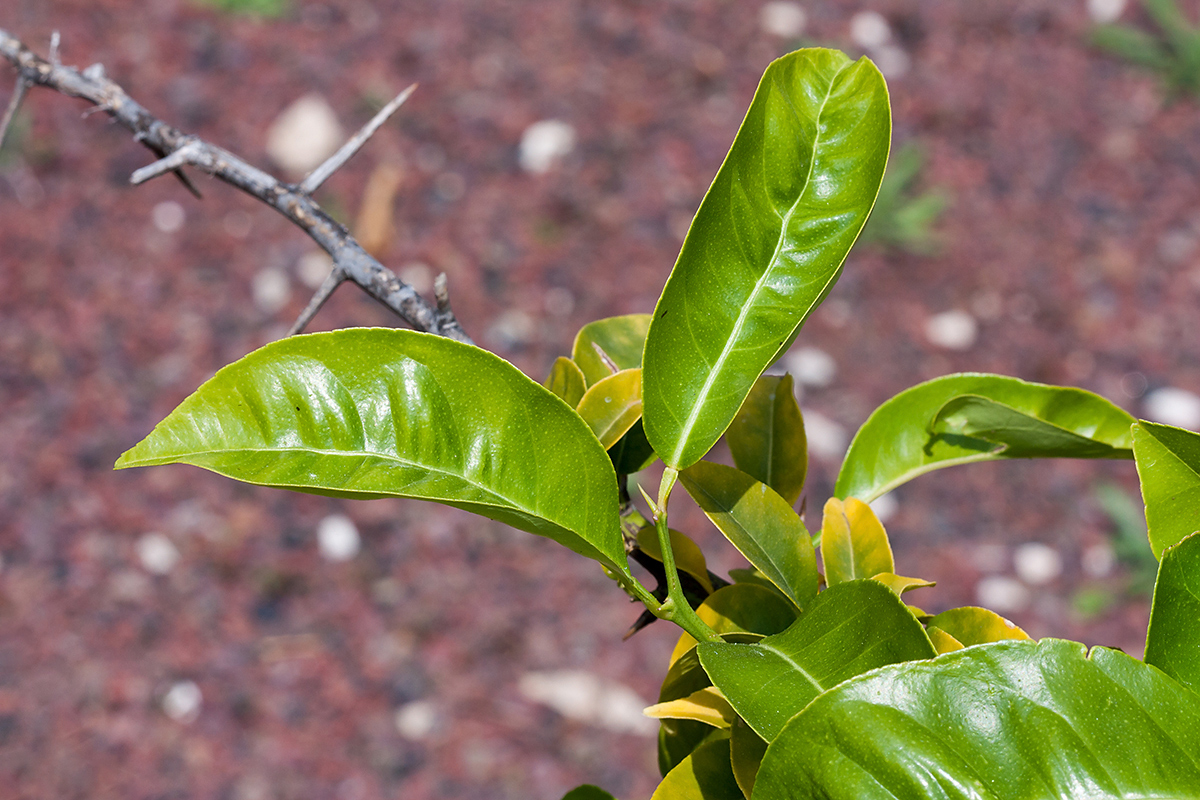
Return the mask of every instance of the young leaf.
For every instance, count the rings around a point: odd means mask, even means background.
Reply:
[[[921,625],[893,592],[874,580],[861,580],[836,585],[821,593],[810,609],[786,631],[753,644],[703,643],[697,648],[704,669],[734,708],[764,740],[773,741],[788,720],[822,692],[862,672],[899,661],[933,658],[936,654]]]
[[[629,574],[619,522],[615,478],[610,460],[586,424],[557,397],[490,352],[445,338],[406,330],[350,329],[292,337],[270,344],[219,371],[117,462],[117,468],[175,463],[192,464],[247,483],[360,499],[394,496],[431,500],[465,509],[553,539],[625,576]]]
[[[1133,448],[1143,496],[1150,543],[1156,557],[1161,558],[1164,551],[1200,528],[1200,434],[1183,429],[1142,420],[1133,425]]]
[[[645,436],[642,420],[639,418],[624,436],[608,451],[618,474],[627,475],[639,472],[647,467],[656,460],[656,456]]]
[[[943,612],[926,620],[927,625],[936,627],[953,638],[963,646],[969,646],[1008,640],[1020,640],[1029,639],[1028,634],[1010,621],[987,609],[978,607],[960,607]]]
[[[802,415],[794,394],[792,376],[762,376],[757,380],[726,433],[726,439],[735,463],[740,470],[773,489],[791,506],[798,500],[805,480],[807,465],[807,445]]]
[[[653,794],[650,800],[745,800],[743,795],[734,777],[730,762],[730,748],[728,731],[720,731],[717,735],[697,748],[666,775]]]
[[[1162,673],[1118,651],[1096,647],[1088,658],[1083,644],[1047,639],[993,644],[954,652],[934,659],[893,665],[844,683],[816,699],[784,728],[763,759],[756,781],[754,800],[789,800],[818,797],[827,800],[865,800],[934,797],[961,800],[1140,798],[1195,798],[1200,784],[1200,698]]]
[[[890,572],[875,574],[872,579],[881,583],[900,596],[913,589],[931,587],[935,586],[937,582],[927,581],[923,579],[900,576]]]
[[[1129,430],[1133,417],[1098,395],[1079,389],[1031,383],[1006,376],[968,373],[943,376],[903,391],[880,406],[858,431],[845,457],[834,490],[838,498],[857,497],[867,503],[915,477],[940,468],[959,464],[1018,457],[1079,457],[1130,458],[1132,443]],[[1091,442],[1085,448],[1080,439]]]
[[[926,626],[926,632],[939,655],[963,649],[964,645],[950,634],[935,626]]]
[[[618,442],[640,417],[642,410],[642,376],[640,368],[622,370],[602,379],[591,385],[581,399],[576,410],[596,435],[606,450]]]
[[[685,698],[659,703],[646,708],[643,713],[648,717],[660,719],[674,719],[693,720],[717,728],[728,729],[737,715],[718,689],[710,686],[695,692]]]
[[[782,353],[809,314],[830,290],[875,201],[886,163],[891,124],[886,85],[878,70],[866,58],[853,62],[840,52],[813,48],[785,55],[767,68],[732,147],[699,208],[654,313],[645,345],[645,433],[666,465],[682,470],[699,460],[725,431],[762,371]]]
[[[894,573],[894,558],[886,532],[876,515],[866,503],[852,497],[843,502],[833,497],[825,504],[821,538],[821,555],[826,583],[829,587],[841,582],[871,577],[884,573]]]
[[[723,587],[712,594],[696,609],[698,616],[718,634],[753,634],[764,636],[784,632],[797,618],[797,608],[778,593],[750,583],[742,583]],[[681,634],[670,660],[673,664],[696,645],[695,639],[685,632]]]
[[[680,473],[680,482],[705,513],[737,549],[800,608],[805,608],[816,595],[818,580],[814,549],[809,535],[799,517],[787,502],[766,485],[737,469],[701,460]]]
[[[580,368],[589,386],[614,373],[612,366],[616,366],[616,371],[641,367],[645,338],[652,316],[648,314],[632,314],[601,319],[587,324],[577,334],[573,346],[572,359]],[[605,363],[605,357],[611,364]]]
[[[1166,550],[1161,561],[1155,589],[1145,651],[1145,660],[1200,694],[1200,534],[1192,534]]]
[[[573,408],[578,405],[586,390],[585,380],[583,374],[575,363],[566,357],[557,357],[543,385]]]

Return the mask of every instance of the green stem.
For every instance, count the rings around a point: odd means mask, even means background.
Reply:
[[[698,641],[722,641],[721,637],[698,616],[685,597],[677,569],[668,527],[667,506],[670,494],[678,477],[678,471],[668,466],[664,471],[658,497],[658,506],[654,520],[662,555],[662,560],[668,583],[668,598],[656,608],[647,604],[651,611],[660,618],[672,621]]]

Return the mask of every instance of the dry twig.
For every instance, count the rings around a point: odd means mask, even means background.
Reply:
[[[198,196],[198,192],[183,173],[183,167],[192,166],[238,188],[274,208],[306,232],[333,259],[334,269],[292,328],[291,333],[301,332],[340,283],[351,280],[418,330],[438,334],[466,342],[470,340],[451,311],[444,276],[440,276],[434,306],[365,251],[344,226],[333,220],[314,200],[310,194],[361,147],[387,118],[398,109],[415,87],[408,87],[345,145],[299,185],[286,184],[224,150],[166,124],[129,97],[121,87],[107,78],[100,63],[81,71],[60,64],[56,36],[50,60],[42,59],[4,29],[0,29],[0,54],[18,70],[17,88],[0,127],[0,141],[26,90],[32,86],[46,86],[69,96],[86,99],[134,134],[134,138],[160,157],[157,161],[134,172],[130,182],[138,184],[172,171]]]

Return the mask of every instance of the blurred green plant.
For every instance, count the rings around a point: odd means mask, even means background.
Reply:
[[[289,0],[194,0],[197,4],[216,8],[224,12],[266,18],[278,18],[287,12],[289,8]]]
[[[1147,526],[1141,505],[1116,484],[1101,484],[1093,491],[1097,501],[1113,525],[1112,547],[1117,562],[1125,568],[1129,578],[1125,593],[1134,596],[1148,596],[1153,590],[1159,564],[1152,549],[1147,544]]]
[[[1142,6],[1157,30],[1152,32],[1131,25],[1107,24],[1097,26],[1091,33],[1091,41],[1097,47],[1119,58],[1157,74],[1163,83],[1170,100],[1184,93],[1200,94],[1200,28],[1190,22],[1175,0],[1143,0]]]
[[[908,142],[892,155],[872,214],[861,236],[861,241],[888,250],[907,252],[919,255],[935,254],[941,245],[941,240],[934,228],[940,216],[950,202],[949,193],[937,186],[924,192],[917,191],[926,158],[924,150],[918,142]]]
[[[0,149],[0,171],[5,171],[16,163],[25,149],[31,128],[31,117],[23,111],[18,111],[11,123]]]

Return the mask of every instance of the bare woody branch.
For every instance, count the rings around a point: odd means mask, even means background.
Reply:
[[[134,138],[160,157],[157,161],[136,171],[130,179],[135,185],[173,171],[194,191],[181,169],[188,165],[230,184],[270,205],[306,232],[334,261],[333,271],[292,328],[292,334],[301,331],[337,286],[349,279],[401,317],[413,328],[466,342],[471,342],[450,309],[444,281],[439,282],[436,305],[432,305],[411,287],[366,252],[345,227],[333,220],[311,197],[311,192],[356,152],[411,93],[413,86],[403,92],[300,186],[286,184],[227,151],[170,126],[147,111],[107,76],[99,63],[81,71],[57,63],[57,46],[50,60],[42,59],[4,29],[0,29],[0,52],[18,71],[17,90],[4,119],[12,116],[29,86],[46,86],[68,96],[86,99],[134,134]]]

